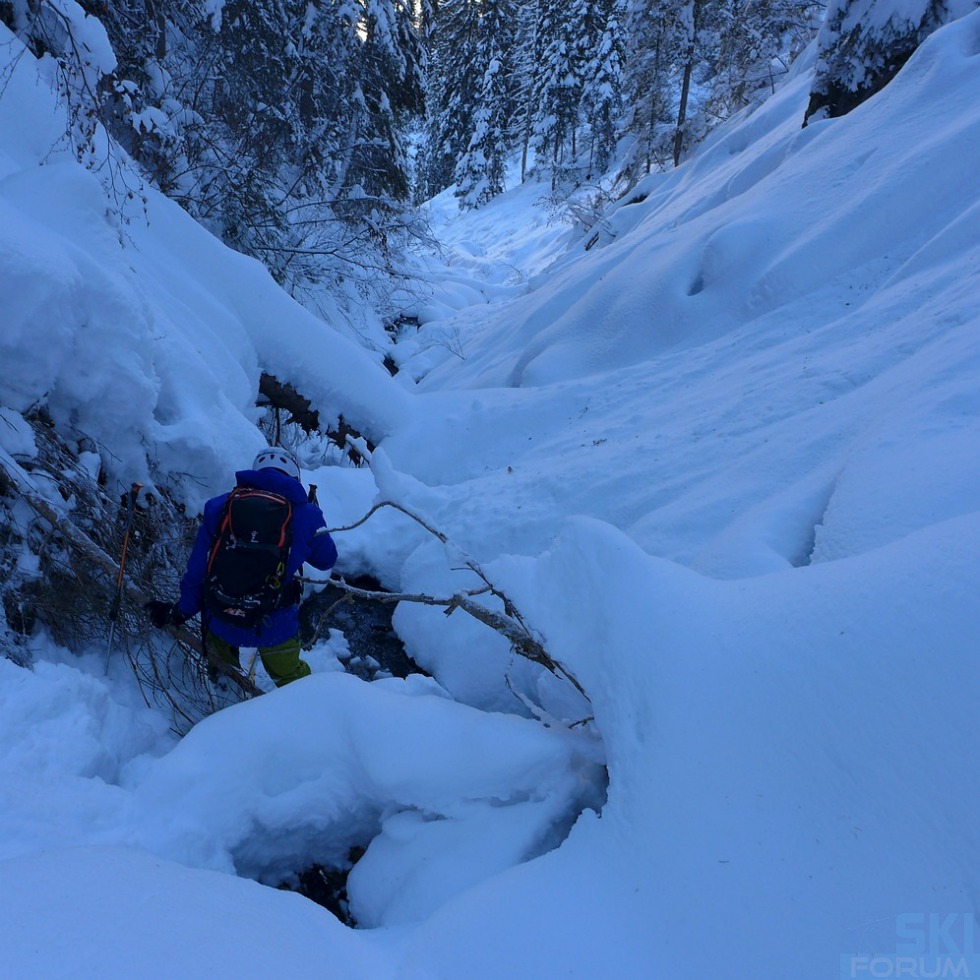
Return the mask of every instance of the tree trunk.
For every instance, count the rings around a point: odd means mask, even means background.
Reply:
[[[689,97],[691,77],[693,70],[693,50],[684,69],[676,129],[675,130],[673,150],[673,163],[676,168],[679,164],[683,143],[683,129],[686,119],[687,106]]]
[[[673,156],[674,167],[678,166],[683,147],[684,127],[686,120],[691,81],[696,58],[700,26],[704,0],[691,0],[688,45],[681,90],[677,122],[674,139]]]

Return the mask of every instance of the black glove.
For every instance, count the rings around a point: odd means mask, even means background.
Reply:
[[[299,605],[303,596],[303,584],[299,579],[293,578],[283,587],[283,606]]]
[[[176,603],[157,600],[152,600],[144,603],[144,608],[147,612],[153,625],[158,628],[164,628],[170,625],[180,626],[189,618],[180,612]]]

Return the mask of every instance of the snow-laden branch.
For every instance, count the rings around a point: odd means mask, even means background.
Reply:
[[[511,599],[493,584],[477,562],[464,554],[448,537],[417,514],[400,504],[390,501],[381,501],[373,506],[362,518],[350,525],[330,529],[330,533],[349,531],[361,526],[382,508],[389,507],[409,517],[457,554],[464,565],[484,583],[480,588],[459,591],[448,597],[438,597],[425,594],[393,593],[360,589],[347,583],[341,578],[332,577],[327,580],[303,579],[315,584],[335,586],[350,595],[385,603],[410,602],[443,607],[447,616],[460,609],[506,638],[516,653],[544,667],[556,676],[566,679],[584,697],[589,700],[582,686],[571,672],[547,652],[545,645],[528,625]],[[492,595],[503,604],[504,612],[494,610],[474,600],[479,595]]]

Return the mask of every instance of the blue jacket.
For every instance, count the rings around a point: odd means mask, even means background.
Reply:
[[[277,470],[266,468],[259,470],[244,470],[236,473],[237,485],[275,492],[293,503],[293,538],[286,570],[288,580],[307,562],[324,572],[332,568],[338,557],[335,544],[327,531],[324,517],[318,505],[308,502],[306,491],[300,482]],[[181,583],[178,607],[182,614],[189,617],[201,612],[203,604],[203,589],[211,543],[218,529],[222,511],[230,493],[225,493],[209,500],[205,505],[203,519]],[[269,615],[256,630],[245,630],[208,618],[205,626],[212,632],[233,646],[268,647],[277,645],[293,637],[299,630],[298,604],[278,609]]]

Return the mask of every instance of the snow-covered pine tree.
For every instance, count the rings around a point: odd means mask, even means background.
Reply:
[[[423,53],[409,4],[394,0],[323,0],[306,4],[302,30],[295,46],[305,68],[296,98],[301,110],[293,161],[278,177],[281,206],[287,225],[275,254],[261,256],[300,301],[316,311],[324,283],[333,288],[334,300],[347,295],[352,284],[358,288],[357,306],[365,299],[377,310],[386,302],[384,283],[393,270],[407,229],[417,219],[409,201],[410,169],[405,137],[423,111]]]
[[[883,88],[897,73],[922,41],[939,26],[977,6],[976,0],[958,4],[939,0],[912,0],[899,4],[892,0],[830,0],[825,20],[818,37],[819,60],[813,88],[804,119],[805,126],[811,119],[844,115]]]
[[[569,181],[575,184],[579,167],[577,138],[578,118],[582,89],[582,67],[577,34],[584,7],[589,0],[538,0],[538,21],[536,31],[533,140],[537,171],[551,174],[553,191]]]
[[[514,28],[516,24],[516,0],[483,0],[479,21],[476,51],[471,70],[482,77],[474,111],[468,146],[456,165],[454,179],[457,186],[456,195],[462,207],[480,207],[505,189],[505,164],[516,142],[512,124],[515,114],[514,76],[511,61]]]
[[[203,48],[214,54],[199,66],[207,72],[200,80],[210,82],[211,108],[209,125],[194,130],[191,165],[199,164],[206,181],[194,187],[193,196],[186,201],[188,209],[234,247],[249,254],[268,255],[284,222],[275,208],[277,176],[291,160],[291,150],[297,136],[294,80],[298,72],[296,42],[304,17],[300,0],[227,0],[221,11],[220,23],[201,25]]]
[[[441,0],[435,10],[430,39],[428,94],[427,150],[424,170],[420,179],[423,197],[431,197],[453,184],[456,164],[468,148],[473,127],[473,115],[482,80],[473,70],[479,42],[479,26],[480,4],[475,0]]]
[[[673,88],[675,66],[679,57],[676,17],[667,3],[653,5],[646,0],[626,0],[626,33],[627,38],[624,80],[626,109],[621,122],[621,134],[632,136],[635,141],[626,174],[635,178],[652,170],[665,168],[672,154],[673,124],[675,117]]]
[[[409,3],[398,0],[363,0],[363,13],[357,33],[361,41],[357,57],[347,66],[359,83],[353,106],[356,150],[351,157],[347,185],[360,188],[375,202],[387,207],[391,200],[407,200],[410,185],[409,172],[403,136],[407,117],[422,114],[424,102],[423,58]]]
[[[535,115],[534,82],[537,72],[536,63],[538,14],[537,9],[537,0],[525,0],[518,5],[512,43],[511,59],[513,66],[515,100],[512,127],[520,154],[520,175],[522,183],[527,177],[530,165],[530,155]]]
[[[622,95],[624,64],[623,31],[622,25],[624,10],[623,0],[600,0],[590,5],[589,30],[583,32],[582,40],[590,46],[582,49],[583,71],[583,86],[581,102],[581,116],[589,137],[587,177],[599,177],[608,169],[617,141],[617,132],[622,109]]]
[[[717,36],[712,24],[713,8],[722,0],[664,0],[654,5],[642,0],[628,0],[626,14],[630,53],[626,74],[629,111],[624,118],[624,131],[634,133],[638,139],[633,154],[634,166],[641,162],[648,171],[655,165],[659,168],[677,164],[683,149],[701,135],[701,121],[697,115],[700,78],[706,73],[715,53],[711,43]]]
[[[344,242],[358,243],[358,236],[344,226],[344,196],[350,184],[351,163],[356,150],[357,72],[361,43],[358,31],[363,10],[355,0],[334,3],[306,4],[291,47],[294,58],[290,87],[291,117],[296,121],[289,163],[271,178],[278,190],[278,206],[283,222],[276,246],[258,255],[290,291],[302,298],[308,285],[336,275],[333,256],[342,257]]]
[[[185,4],[180,10],[172,10],[166,0],[118,0],[105,6],[99,15],[118,61],[105,106],[108,116],[108,127],[122,147],[139,163],[158,187],[171,188],[174,173],[180,170],[182,127],[173,97],[174,83],[170,70],[184,42],[184,31],[202,15],[191,11],[193,4]]]

